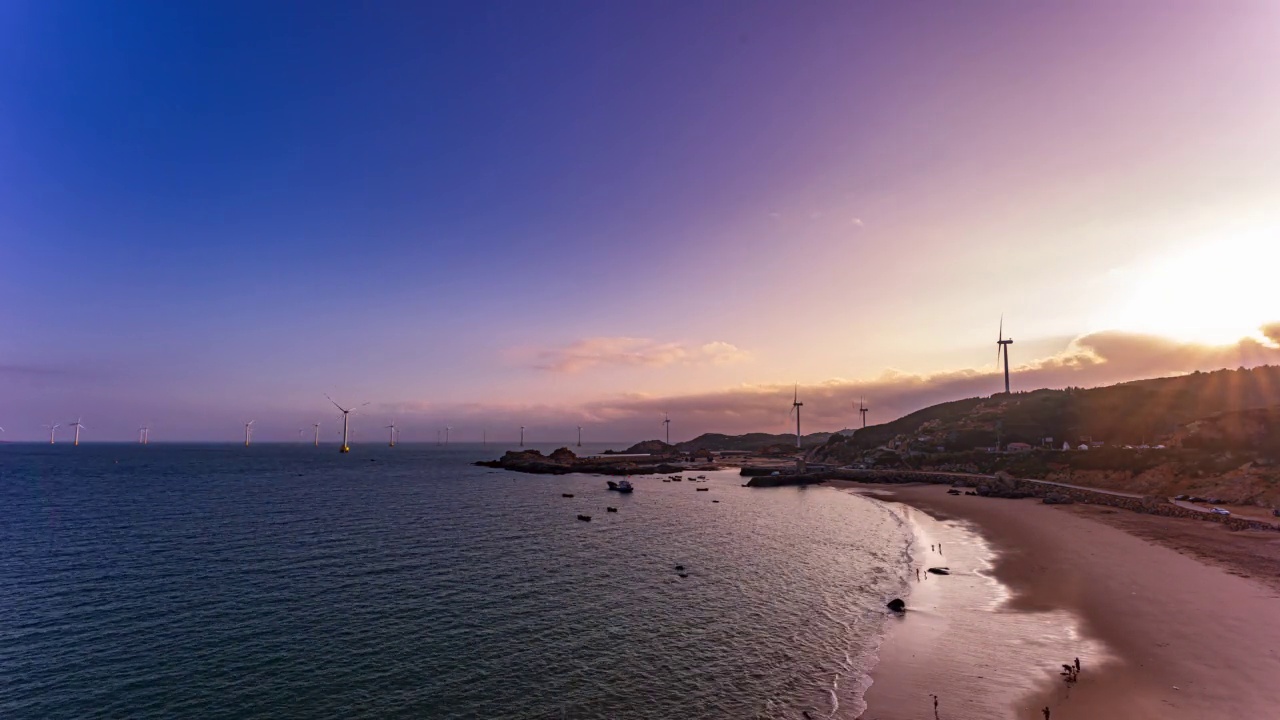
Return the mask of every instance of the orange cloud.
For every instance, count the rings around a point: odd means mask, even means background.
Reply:
[[[621,395],[576,406],[537,405],[431,408],[432,413],[460,421],[536,426],[552,437],[570,437],[567,430],[578,424],[590,425],[595,438],[619,439],[657,437],[662,413],[670,412],[673,422],[673,438],[687,439],[703,432],[790,432],[795,422],[788,416],[794,387],[789,384],[761,384],[676,396]],[[1013,390],[1098,386],[1138,379],[1245,366],[1280,365],[1280,348],[1249,338],[1227,346],[1207,346],[1148,335],[1110,331],[1082,336],[1062,353],[1018,366],[1012,370]],[[853,427],[861,423],[854,405],[864,396],[870,409],[869,423],[882,423],[940,402],[993,394],[1003,389],[1003,376],[990,370],[965,369],[931,374],[915,374],[887,371],[877,378],[856,381],[836,379],[799,388],[805,432]],[[590,343],[573,345],[580,354],[565,353],[557,370],[568,371],[603,364],[667,364],[686,360],[689,351],[678,346],[634,340],[634,344]],[[1262,329],[1267,338],[1275,339],[1280,333],[1280,322]],[[718,354],[704,346],[696,353],[706,360]],[[728,346],[723,352],[731,357],[738,349]]]

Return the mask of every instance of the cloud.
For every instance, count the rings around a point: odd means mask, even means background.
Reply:
[[[537,351],[534,366],[551,372],[574,373],[602,366],[627,367],[660,367],[678,364],[724,364],[749,359],[748,353],[727,342],[716,341],[693,347],[674,342],[659,342],[651,339],[626,337],[597,337],[580,340],[563,347]]]
[[[490,428],[490,439],[525,424],[532,442],[570,442],[576,425],[587,425],[587,438],[624,442],[660,436],[662,413],[671,413],[673,439],[688,439],[704,432],[744,433],[757,431],[783,433],[794,431],[794,420],[789,416],[793,385],[779,383],[745,385],[683,395],[620,394],[581,404],[479,404],[448,406],[408,403],[386,408],[409,424],[416,422],[429,429],[447,420],[457,428],[458,437],[479,437],[481,426]],[[1227,346],[1207,346],[1148,335],[1111,331],[1080,336],[1063,352],[1012,367],[1013,390],[1098,386],[1138,379],[1245,366],[1280,365],[1280,348],[1249,338]],[[967,369],[919,375],[887,369],[877,377],[855,380],[836,378],[799,387],[805,432],[856,427],[860,422],[855,406],[862,396],[870,407],[869,423],[883,423],[940,402],[989,395],[1003,390],[1003,377],[993,368]],[[696,347],[631,338],[593,338],[548,354],[548,368],[573,371],[606,364],[657,366],[696,361],[710,363],[740,359],[741,350],[727,343],[709,343]],[[1270,339],[1280,333],[1280,322],[1266,327],[1261,333]]]
[[[862,219],[857,217],[851,218],[851,224],[852,224],[858,227],[864,227],[864,223]]]

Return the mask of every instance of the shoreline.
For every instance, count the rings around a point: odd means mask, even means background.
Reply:
[[[954,574],[913,582],[905,617],[891,618],[865,698],[864,720],[890,720],[929,717],[937,694],[940,718],[1042,718],[1046,705],[1054,719],[1089,718],[1099,720],[1140,718],[1269,717],[1280,703],[1280,692],[1272,688],[1280,670],[1280,581],[1273,572],[1263,583],[1236,566],[1233,571],[1174,550],[1204,546],[1202,522],[1148,517],[1137,521],[1121,511],[1045,505],[1034,500],[1012,500],[946,495],[946,486],[876,485],[833,481],[832,487],[897,505],[915,533],[911,550],[914,566],[949,565]],[[1255,553],[1248,566],[1268,571],[1272,560],[1280,565],[1280,540],[1218,529],[1222,546]],[[1068,686],[1057,673],[1078,656],[1083,664],[1079,682]],[[945,556],[929,551],[939,541],[944,542]]]

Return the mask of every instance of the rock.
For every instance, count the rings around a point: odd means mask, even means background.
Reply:
[[[953,488],[948,490],[947,489],[947,494],[952,495],[961,495],[961,491],[957,489]]]
[[[927,569],[928,573],[939,575],[949,575],[950,573],[949,568],[945,567],[932,567]]]
[[[1041,501],[1045,504],[1059,504],[1063,505],[1070,504],[1074,504],[1075,501],[1071,498],[1058,493],[1050,493]]]
[[[686,568],[682,565],[676,565],[674,569],[677,571],[682,571]]]
[[[559,463],[567,463],[565,464],[576,462],[578,459],[575,453],[574,453],[566,447],[562,447],[552,452],[549,458],[551,461]]]
[[[617,508],[613,507],[607,507],[607,512],[612,513],[616,513],[618,512]]]
[[[903,600],[896,598],[887,603],[887,607],[891,610],[898,613],[902,613],[906,611],[906,606]]]

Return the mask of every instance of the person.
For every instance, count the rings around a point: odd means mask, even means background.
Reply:
[[[1042,712],[1045,720],[1050,720],[1050,708],[1047,706],[1043,708]]]
[[[942,552],[942,544],[940,543],[939,542],[937,546],[938,550],[938,552],[941,556]]]
[[[1080,673],[1081,667],[1080,659],[1077,656],[1075,659],[1075,669],[1077,676]]]

